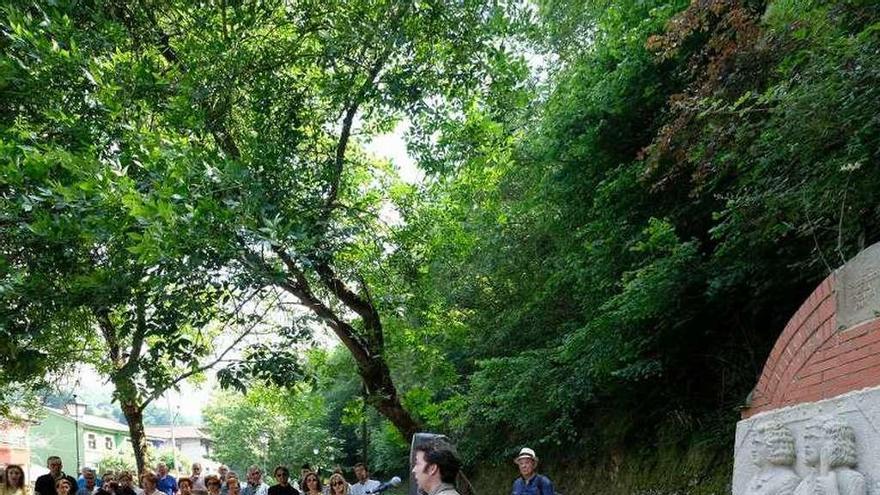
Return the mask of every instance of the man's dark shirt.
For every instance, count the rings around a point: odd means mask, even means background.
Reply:
[[[55,479],[50,472],[37,478],[34,490],[41,495],[57,495],[55,488]],[[76,479],[62,472],[62,476],[70,483],[70,495],[76,494],[77,489],[77,483]]]
[[[289,484],[286,486],[282,486],[279,484],[275,484],[277,485],[270,486],[268,490],[268,495],[300,495],[300,493],[293,485]]]

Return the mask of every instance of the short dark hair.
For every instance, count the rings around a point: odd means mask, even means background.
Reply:
[[[442,438],[436,438],[416,447],[414,451],[423,453],[424,460],[428,464],[433,464],[437,465],[440,471],[441,481],[445,483],[455,483],[456,479],[461,467],[461,462],[455,449],[450,442]]]
[[[354,465],[354,469],[356,469],[359,467],[364,469],[364,470],[368,471],[368,467],[363,462],[359,462]]]
[[[282,465],[278,465],[273,471],[273,475],[277,475],[279,470],[283,473],[282,474],[289,477],[290,473],[288,468],[286,466]]]

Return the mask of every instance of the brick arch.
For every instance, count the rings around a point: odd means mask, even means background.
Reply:
[[[853,390],[880,385],[880,318],[869,319],[847,328],[838,328],[838,285],[841,275],[839,270],[821,282],[788,322],[773,348],[751,397],[750,405],[741,413],[745,419],[758,413],[796,404],[831,398]]]

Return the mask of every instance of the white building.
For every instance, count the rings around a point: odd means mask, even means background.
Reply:
[[[154,427],[146,427],[145,432],[153,445],[158,448],[170,448],[172,435],[176,450],[192,461],[201,463],[205,472],[214,472],[215,462],[210,460],[212,441],[200,427],[194,426],[174,426],[172,431],[171,426],[158,426]]]

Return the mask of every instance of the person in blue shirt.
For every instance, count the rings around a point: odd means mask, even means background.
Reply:
[[[84,486],[76,491],[76,495],[93,495],[97,489],[96,484],[96,475],[95,471],[89,468],[83,468],[82,473],[84,480]]]
[[[537,473],[536,469],[538,463],[538,459],[533,449],[529,448],[522,448],[519,454],[514,461],[519,468],[520,476],[514,481],[512,489],[512,495],[556,495],[553,485],[549,478]]]
[[[162,462],[157,464],[156,472],[157,482],[157,490],[164,493],[166,495],[176,495],[178,491],[178,485],[176,479],[168,473],[168,469],[166,464]]]
[[[82,467],[79,477],[77,479],[77,491],[85,488],[86,484],[85,476],[86,472],[91,471],[95,472],[91,468],[87,467]],[[103,478],[99,479],[96,479],[96,487],[100,489],[103,485]]]

